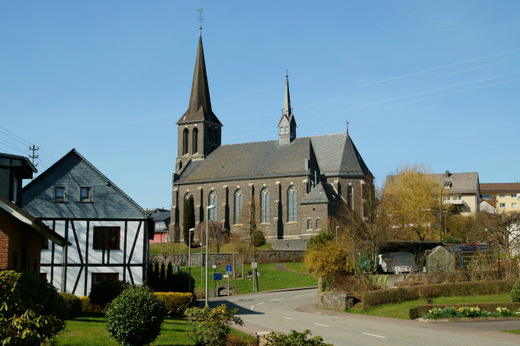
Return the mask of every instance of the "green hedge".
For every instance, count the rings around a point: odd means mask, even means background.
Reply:
[[[89,296],[83,296],[78,298],[80,299],[82,306],[82,313],[105,313],[105,309],[102,307],[91,303],[90,300]]]
[[[496,294],[509,293],[514,285],[515,281],[478,281],[476,282],[446,283],[435,285],[440,291],[440,296],[444,297],[449,296],[457,296],[480,295]],[[365,309],[381,305],[390,304],[419,299],[418,290],[425,286],[414,286],[410,287],[404,287],[389,289],[364,292],[361,296],[362,308]]]
[[[520,303],[502,302],[504,303],[489,303],[467,304],[448,304],[444,305],[436,304],[420,305],[413,308],[409,309],[409,318],[412,320],[423,316],[431,310],[435,308],[443,309],[446,307],[455,307],[456,309],[460,307],[471,307],[478,306],[482,310],[493,312],[499,307],[508,309],[514,311],[520,309]]]
[[[169,316],[177,316],[181,317],[184,316],[184,311],[188,308],[193,306],[196,300],[193,293],[166,292],[156,292],[155,294],[159,300],[163,302],[166,308],[167,314]]]
[[[76,296],[72,294],[64,292],[60,292],[59,295],[61,296],[65,303],[67,310],[67,319],[71,319],[77,317],[81,314],[82,310],[82,303],[79,297]]]

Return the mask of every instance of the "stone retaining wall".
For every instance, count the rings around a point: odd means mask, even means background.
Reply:
[[[319,293],[318,306],[319,308],[343,311],[347,308],[352,308],[359,300],[355,298],[353,294],[349,293],[325,292],[320,294]]]

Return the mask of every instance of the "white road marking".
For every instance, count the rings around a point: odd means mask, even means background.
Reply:
[[[272,302],[282,300],[286,298],[276,298],[274,299],[269,300]]]
[[[328,328],[329,326],[324,324],[316,323],[312,323],[315,325],[324,327]]]
[[[282,319],[293,320],[293,318],[287,317],[282,317]]]
[[[361,333],[368,336],[371,336],[381,338],[387,338],[384,336],[382,336],[374,334],[366,333]]]
[[[294,298],[299,297],[309,296],[313,294],[303,294],[301,295],[297,295],[293,296]]]
[[[255,305],[252,305],[250,309],[250,310],[254,310]]]
[[[265,304],[263,303],[265,302],[260,302],[255,305],[258,305]]]

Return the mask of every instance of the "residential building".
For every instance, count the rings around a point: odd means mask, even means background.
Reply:
[[[57,234],[35,217],[25,211],[20,207],[22,182],[23,179],[30,179],[37,170],[26,157],[0,153],[0,270],[32,271],[40,273],[40,258],[42,247],[50,240],[61,246],[67,245],[65,239]]]
[[[348,132],[297,138],[296,130],[297,126],[290,99],[288,74],[286,76],[283,110],[273,135],[274,140],[221,145],[222,124],[212,110],[201,36],[199,38],[196,61],[188,109],[178,121],[178,150],[175,172],[173,176],[173,187],[170,232],[172,240],[180,241],[182,234],[184,203],[192,195],[194,200],[195,224],[203,226],[205,220],[220,222],[224,228],[233,232],[248,232],[244,220],[248,220],[252,213],[250,208],[246,210],[244,206],[252,204],[256,207],[254,215],[257,229],[262,231],[268,241],[305,239],[328,227],[328,220],[344,207],[363,217],[366,200],[372,196],[373,176],[361,156]]]
[[[170,211],[161,208],[153,210],[147,210],[147,211],[154,221],[155,226],[154,229],[154,236],[150,243],[167,243],[169,240],[168,228],[170,223]]]
[[[467,216],[476,214],[479,210],[480,204],[480,200],[479,177],[477,172],[459,173],[454,173],[447,171],[443,174],[433,174],[433,175],[443,187],[443,203],[447,205],[451,205],[460,215]]]
[[[110,180],[74,149],[72,150],[23,188],[23,208],[40,219],[51,229],[73,244],[63,249],[52,242],[41,252],[41,270],[52,284],[63,292],[67,292],[80,296],[88,295],[92,285],[107,279],[121,280],[136,284],[140,284],[146,281],[149,250],[149,239],[153,238],[154,223],[150,216]]]
[[[482,200],[490,204],[496,208],[496,212],[500,213],[520,211],[520,183],[480,183],[480,191]]]

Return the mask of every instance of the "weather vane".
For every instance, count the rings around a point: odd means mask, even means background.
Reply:
[[[199,13],[198,20],[199,18],[200,25],[200,29],[202,29],[202,24],[203,20],[204,20],[202,16],[203,8],[201,8],[197,10]]]

